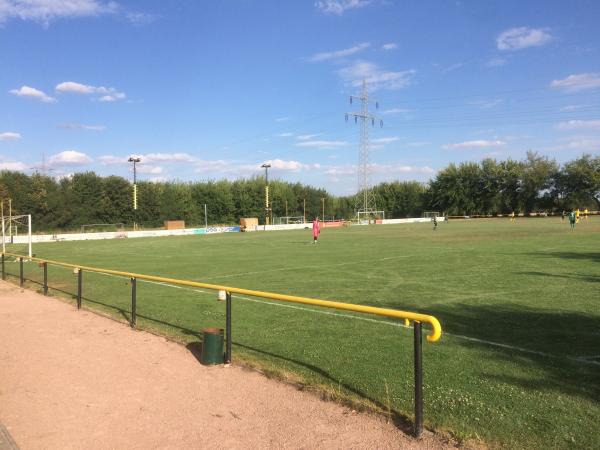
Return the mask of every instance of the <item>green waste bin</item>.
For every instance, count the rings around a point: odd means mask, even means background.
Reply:
[[[201,356],[201,363],[207,365],[224,364],[224,353],[223,349],[224,343],[224,330],[217,328],[207,328],[202,330],[203,336],[203,342]]]

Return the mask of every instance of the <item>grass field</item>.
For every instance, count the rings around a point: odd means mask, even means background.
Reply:
[[[37,256],[85,265],[355,303],[429,313],[439,318],[445,333],[436,344],[424,343],[425,397],[425,424],[430,428],[451,433],[460,440],[479,439],[492,446],[552,448],[599,448],[600,432],[600,218],[595,217],[571,230],[560,218],[519,219],[515,224],[501,219],[443,222],[435,233],[429,224],[366,226],[324,230],[317,245],[311,245],[311,231],[243,233],[182,237],[36,244],[33,249]],[[412,332],[398,323],[381,318],[233,296],[233,356],[284,377],[296,379],[338,398],[367,403],[385,412],[411,418],[413,409]],[[200,330],[207,326],[224,326],[224,304],[216,301],[216,294],[138,282],[138,324],[185,342],[197,342]],[[130,288],[127,279],[84,273],[84,307],[95,308],[125,321],[129,316]],[[51,266],[49,272],[52,293],[76,293],[76,278],[71,271]],[[42,272],[34,263],[26,264],[26,277],[40,283]],[[11,274],[18,274],[18,264],[8,263]]]

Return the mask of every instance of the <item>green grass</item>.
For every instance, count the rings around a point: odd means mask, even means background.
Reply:
[[[479,220],[442,223],[434,233],[429,224],[368,226],[324,230],[317,245],[310,244],[311,232],[301,231],[39,244],[33,250],[40,257],[81,264],[291,294],[428,313],[440,318],[445,334],[437,344],[424,343],[426,427],[451,433],[460,440],[479,439],[492,446],[552,448],[597,448],[600,441],[600,219],[595,217],[572,230],[561,219]],[[289,308],[233,297],[233,360],[242,360],[282,376],[313,386],[335,398],[346,399],[411,419],[413,406],[412,331],[381,318],[301,306]],[[139,282],[138,287],[138,325],[190,343],[198,341],[202,327],[224,325],[224,304],[216,301],[216,294]],[[130,289],[127,280],[84,272],[84,304],[126,321],[129,316]],[[70,270],[49,267],[50,285],[71,295],[76,292],[76,278]],[[41,282],[41,269],[26,263],[26,277]],[[12,275],[18,273],[18,264],[6,263]],[[595,356],[596,364],[579,360]]]

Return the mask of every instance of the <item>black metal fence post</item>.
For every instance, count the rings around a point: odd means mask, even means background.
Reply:
[[[47,262],[44,261],[42,264],[43,264],[43,273],[44,271],[43,278],[43,291],[44,295],[47,295],[48,293],[48,277]]]
[[[81,310],[82,302],[82,271],[79,267],[78,270],[78,278],[77,299],[77,308]]]
[[[136,279],[137,278],[133,277],[129,280],[131,280],[131,311],[130,326],[135,329],[136,323],[136,297],[137,293],[136,284]]]
[[[231,337],[232,333],[231,326],[231,320],[232,310],[231,312],[232,304],[232,297],[230,292],[226,292],[226,346],[225,363],[229,364],[231,363],[232,347],[232,341]]]
[[[23,262],[23,258],[21,257],[19,258],[20,270],[20,287],[23,287],[24,283],[24,277]]]
[[[421,322],[414,322],[414,368],[415,390],[415,416],[414,431],[415,437],[419,437],[423,430],[423,379],[422,356],[422,339]]]
[[[5,270],[5,256],[3,252],[1,257],[2,275],[2,280],[4,280],[6,279]]]

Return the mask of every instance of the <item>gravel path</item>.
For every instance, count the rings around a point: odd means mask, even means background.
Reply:
[[[79,311],[69,304],[0,281],[0,419],[20,449],[51,449],[252,448],[439,448],[446,445],[430,434],[416,441],[382,419],[365,414],[358,414],[332,402],[325,402],[292,386],[270,380],[258,373],[234,366],[205,367],[184,347],[152,334],[132,330],[127,326],[83,310]]]

